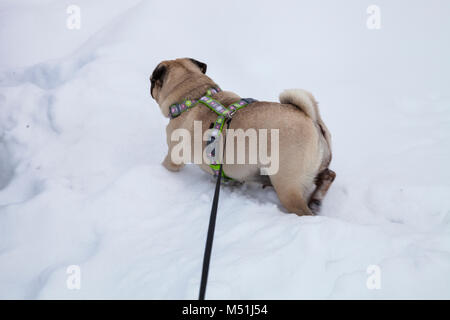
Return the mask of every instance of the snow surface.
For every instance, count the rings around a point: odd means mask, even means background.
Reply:
[[[207,294],[208,299],[271,298],[278,299],[321,298],[450,298],[450,36],[450,1],[375,0],[381,11],[381,30],[368,30],[366,10],[373,0],[319,1],[114,1],[98,0],[22,1],[4,0],[0,1],[0,257],[0,298],[48,299],[109,298],[196,299],[215,180],[190,164],[180,173],[167,172],[160,164],[166,153],[164,119],[149,93],[149,75],[160,60],[189,56],[208,63],[208,74],[224,88],[257,99],[275,101],[284,88],[300,87],[312,91],[320,102],[321,113],[333,136],[334,156],[332,167],[338,175],[326,199],[320,216],[299,218],[285,213],[272,189],[251,185],[222,188]],[[81,30],[66,29],[67,5],[81,6]],[[68,265],[81,266],[81,290],[69,290],[66,285]],[[381,267],[381,290],[369,290],[366,285],[369,265]]]

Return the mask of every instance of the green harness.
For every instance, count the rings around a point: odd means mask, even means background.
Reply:
[[[199,104],[203,104],[218,115],[216,121],[210,127],[214,130],[210,139],[207,143],[207,145],[219,138],[223,130],[225,122],[231,121],[233,115],[239,110],[256,101],[255,99],[249,98],[242,99],[226,107],[216,100],[211,97],[222,90],[219,87],[209,89],[204,96],[197,100],[186,99],[181,104],[174,104],[169,107],[169,114],[171,119],[178,117],[182,113]],[[209,165],[216,177],[220,171],[220,164],[214,161]],[[222,177],[227,180],[232,180],[232,178],[228,177],[222,169]]]

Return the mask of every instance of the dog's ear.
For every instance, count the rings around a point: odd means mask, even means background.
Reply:
[[[207,69],[207,65],[204,63],[194,59],[190,58],[189,58],[195,65],[199,67],[202,72],[203,73],[205,74]]]
[[[150,78],[151,84],[151,94],[154,99],[153,93],[153,90],[156,85],[160,86],[161,87],[167,72],[167,67],[161,64],[157,66],[153,72]]]

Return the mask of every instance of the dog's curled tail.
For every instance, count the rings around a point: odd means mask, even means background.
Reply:
[[[301,110],[310,118],[316,123],[318,124],[331,150],[331,136],[328,129],[321,118],[319,113],[318,104],[313,95],[309,92],[305,90],[301,89],[287,89],[282,92],[279,96],[280,103],[285,104],[291,104],[297,107]]]
[[[311,93],[305,90],[301,89],[287,89],[282,92],[279,96],[280,103],[285,104],[290,104],[294,105],[300,109],[310,118],[317,123],[318,117],[317,103]]]

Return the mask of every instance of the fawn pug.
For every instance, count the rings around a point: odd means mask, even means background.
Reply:
[[[311,215],[318,212],[321,202],[335,178],[335,173],[328,168],[332,157],[331,148],[331,136],[320,115],[317,102],[311,93],[301,89],[291,89],[280,93],[279,102],[254,102],[234,114],[229,129],[241,129],[245,131],[249,129],[278,129],[279,165],[278,171],[268,176],[260,176],[261,163],[228,164],[224,158],[223,169],[227,176],[241,182],[256,180],[273,186],[283,206],[290,212],[300,215]],[[207,65],[190,57],[160,62],[151,75],[151,95],[156,101],[165,117],[169,117],[169,107],[186,99],[196,100],[204,96],[208,89],[219,86],[206,74]],[[168,153],[163,162],[164,167],[171,171],[179,171],[185,165],[172,161],[171,152],[176,143],[170,138],[175,129],[186,129],[194,135],[194,121],[201,121],[201,129],[204,133],[216,119],[218,115],[206,107],[200,104],[170,120],[166,128]],[[220,91],[211,96],[225,107],[241,99],[237,94],[229,91]],[[212,170],[207,163],[200,163],[200,167],[212,175]],[[246,147],[245,153],[254,152]],[[271,145],[270,135],[266,144]],[[224,127],[223,136],[228,132]]]

